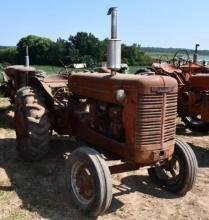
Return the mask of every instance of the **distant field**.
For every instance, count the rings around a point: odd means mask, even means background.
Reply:
[[[161,52],[145,52],[145,54],[146,54],[152,58],[154,59],[158,59],[156,60],[160,59],[161,56],[165,56],[169,59],[167,60],[171,60],[174,56],[175,53]],[[198,56],[199,60],[200,61],[204,61],[202,60],[209,61],[209,55],[200,55]],[[190,59],[193,59],[193,55],[191,52],[189,55]]]
[[[154,59],[160,59],[161,56],[166,56],[169,58],[167,59],[172,59],[174,55],[173,53],[159,52],[146,52],[147,55]]]

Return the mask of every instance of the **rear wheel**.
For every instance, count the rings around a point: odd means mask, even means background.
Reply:
[[[197,117],[183,116],[182,115],[182,120],[185,124],[187,128],[188,127],[191,131],[204,132],[208,132],[209,130],[209,123],[202,120]]]
[[[18,90],[15,102],[15,119],[17,142],[17,149],[21,157],[23,157],[25,160],[32,161],[41,159],[48,151],[49,149],[48,143],[50,138],[49,129],[50,125],[48,117],[46,107],[45,109],[44,99],[39,92],[35,89],[31,87],[24,87]]]
[[[196,157],[189,145],[179,140],[176,140],[176,142],[174,152],[171,159],[169,160],[161,166],[148,169],[148,172],[151,179],[155,184],[169,191],[179,195],[184,195],[191,189],[194,184],[196,179],[198,166],[197,163]]]
[[[87,147],[80,147],[71,153],[66,163],[66,169],[67,185],[74,205],[80,210],[92,216],[97,216],[103,214],[109,207],[111,203],[112,199],[112,190],[111,175],[108,167],[105,162],[97,151],[91,148]]]

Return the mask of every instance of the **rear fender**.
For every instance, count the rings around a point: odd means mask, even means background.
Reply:
[[[52,91],[49,85],[42,80],[42,79],[37,77],[33,77],[33,79],[32,77],[29,83],[29,86],[34,87],[45,97],[45,104],[46,104],[48,108],[54,108],[54,100],[53,96]]]

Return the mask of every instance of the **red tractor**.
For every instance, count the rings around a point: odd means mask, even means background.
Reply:
[[[14,101],[17,91],[18,90],[23,87],[28,85],[30,81],[34,76],[43,78],[44,76],[45,78],[45,73],[43,72],[37,71],[34,67],[30,67],[29,64],[28,48],[26,45],[26,52],[25,61],[25,65],[10,65],[8,64],[3,67],[3,72],[2,70],[3,78],[3,82],[0,87],[0,91],[3,93],[4,97],[8,97],[10,100],[13,105],[14,103]]]
[[[68,135],[76,137],[81,145],[70,154],[66,164],[67,185],[73,202],[80,210],[90,215],[97,216],[105,212],[111,204],[112,194],[111,173],[126,172],[132,170],[137,170],[141,167],[148,166],[148,172],[150,177],[156,184],[173,193],[184,196],[194,185],[197,173],[197,160],[192,150],[186,143],[175,139],[177,104],[177,81],[171,77],[163,76],[140,76],[115,73],[120,68],[121,42],[117,37],[116,24],[117,8],[110,8],[109,13],[112,17],[112,36],[108,44],[108,60],[107,65],[112,73],[84,72],[72,74],[41,77],[33,76],[27,86],[18,90],[15,102],[15,115],[17,142],[17,150],[24,159],[31,161],[40,159],[47,153],[52,129],[60,135]],[[122,161],[121,164],[108,167],[105,160],[109,158],[117,158]]]
[[[208,67],[197,62],[197,47],[200,45],[196,45],[193,61],[190,61],[188,52],[185,50],[181,51],[177,51],[174,57],[170,63],[164,62],[154,63],[153,66],[156,73],[158,75],[170,76],[176,79],[178,83],[178,113],[188,128],[193,131],[205,132],[209,132],[209,69]]]

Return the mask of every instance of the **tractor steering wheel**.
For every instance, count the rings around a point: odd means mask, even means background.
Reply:
[[[59,74],[63,74],[64,73],[69,74],[70,72],[68,68],[70,67],[68,66],[66,66],[64,62],[63,63],[62,59],[59,59],[60,64],[61,63],[63,67],[61,69],[58,73]]]
[[[174,56],[172,60],[174,66],[179,67],[182,65],[183,65],[189,62],[189,54],[187,50],[181,50],[177,51],[174,55]]]
[[[169,59],[167,55],[161,55],[159,59],[159,63],[161,64],[162,63],[169,63]]]

